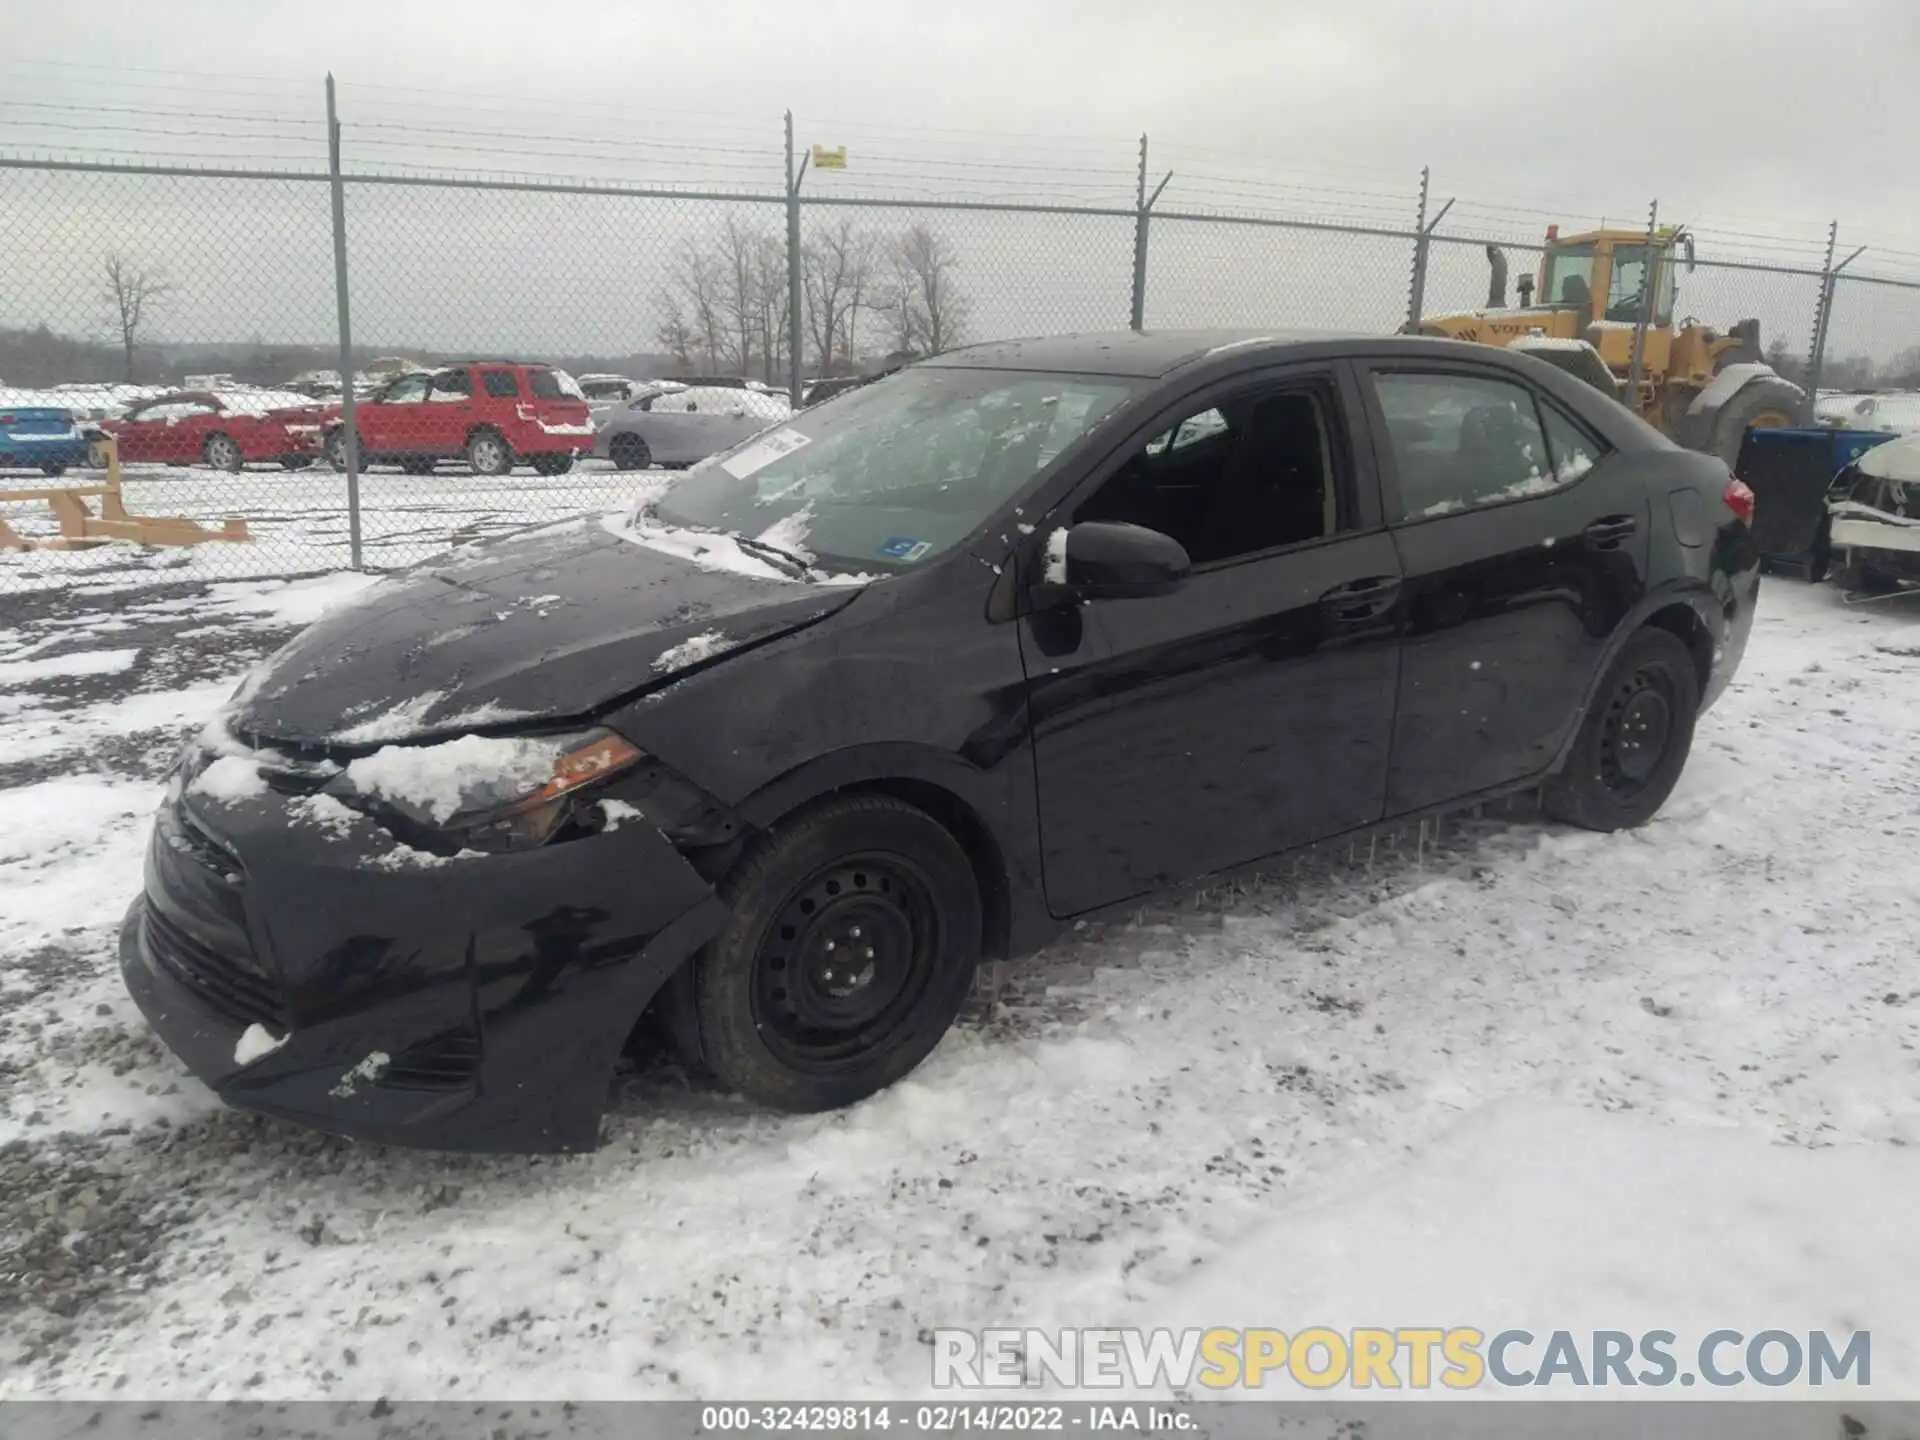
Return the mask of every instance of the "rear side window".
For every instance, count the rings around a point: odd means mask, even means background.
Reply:
[[[566,372],[549,369],[534,369],[527,372],[529,386],[533,395],[538,398],[550,400],[572,399],[581,401],[586,398],[578,383]]]
[[[1532,392],[1520,385],[1488,377],[1443,373],[1394,372],[1374,374],[1373,382],[1392,451],[1398,484],[1398,520],[1416,521],[1545,493],[1576,479],[1596,460],[1591,440],[1578,453],[1568,437],[1569,465],[1566,476],[1558,477]]]
[[[1544,401],[1539,405],[1555,478],[1559,483],[1572,483],[1590,471],[1606,453],[1606,447],[1550,403]]]
[[[428,398],[433,401],[456,401],[470,399],[472,394],[471,374],[464,369],[439,372],[433,377]]]
[[[520,392],[517,378],[512,371],[495,370],[484,372],[482,378],[485,391],[489,396],[499,398],[516,398]]]

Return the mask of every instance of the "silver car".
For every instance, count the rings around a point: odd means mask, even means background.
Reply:
[[[655,465],[671,468],[686,467],[728,448],[758,432],[791,417],[792,408],[785,396],[751,389],[696,385],[677,391],[638,398],[614,412],[599,428],[593,453],[612,460],[618,469],[640,469]]]

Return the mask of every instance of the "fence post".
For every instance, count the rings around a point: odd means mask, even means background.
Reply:
[[[1150,210],[1172,177],[1170,170],[1149,197],[1146,188],[1148,153],[1148,137],[1143,133],[1140,138],[1136,209],[1130,325],[1135,332],[1143,331],[1144,326]]]
[[[362,534],[359,498],[359,464],[350,319],[343,178],[341,164],[341,134],[337,113],[334,76],[329,72],[325,78],[332,222],[342,394],[342,436],[345,461],[351,569],[362,569]]]
[[[1416,220],[1414,251],[1406,329],[1407,333],[1418,333],[1424,309],[1424,296],[1430,241],[1426,216],[1429,196],[1430,168],[1423,166],[1421,171]]]
[[[1628,406],[1634,413],[1639,414],[1639,387],[1643,376],[1645,339],[1654,305],[1655,275],[1654,259],[1657,230],[1658,199],[1650,203],[1643,262],[1642,288],[1636,313],[1628,381]],[[1606,298],[1600,296],[1599,303],[1603,312],[1606,305]],[[1613,278],[1610,274],[1609,289],[1613,287]]]
[[[1451,197],[1429,222],[1426,217],[1429,195],[1429,169],[1422,167],[1416,222],[1414,262],[1409,298],[1408,321],[1404,333],[1419,333],[1424,311],[1424,294],[1428,270],[1431,237],[1455,202]]]
[[[1812,330],[1800,421],[1804,426],[1814,423],[1818,392],[1823,367],[1829,317],[1835,282],[1835,254],[1837,243],[1837,219],[1830,224]]]
[[[801,242],[800,184],[805,172],[806,160],[802,157],[796,170],[794,114],[789,109],[785,114],[786,209],[788,280],[789,400],[796,410],[801,404],[802,390],[803,305],[804,296]]]

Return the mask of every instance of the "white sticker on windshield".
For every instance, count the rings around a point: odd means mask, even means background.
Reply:
[[[809,437],[791,428],[784,428],[765,435],[739,451],[720,462],[721,468],[737,478],[746,478],[775,461],[802,448],[811,442]]]

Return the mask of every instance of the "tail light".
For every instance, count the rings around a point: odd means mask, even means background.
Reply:
[[[1753,524],[1756,506],[1755,494],[1748,485],[1736,477],[1730,477],[1723,493],[1724,502],[1742,522],[1749,526]]]
[[[16,417],[9,414],[0,414],[0,425],[11,425],[15,423]]]

